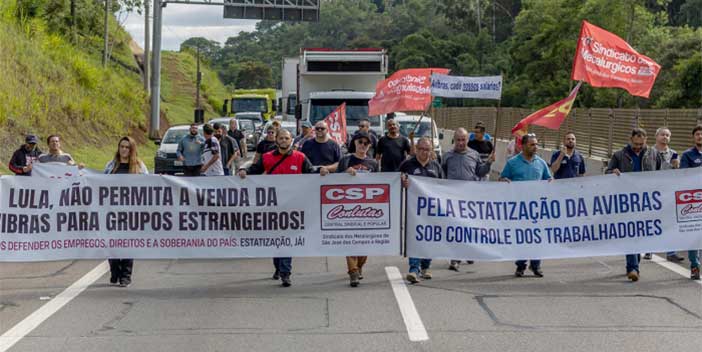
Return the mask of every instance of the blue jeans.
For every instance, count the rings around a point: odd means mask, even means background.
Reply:
[[[639,270],[640,254],[629,254],[627,255],[626,256],[626,272],[628,273],[632,271],[636,271],[638,274]]]
[[[291,273],[292,267],[292,258],[290,257],[275,257],[277,258],[273,258],[273,262],[275,269],[279,272],[281,276],[289,275]]]
[[[517,269],[521,270],[525,270],[527,267],[526,263],[528,262],[525,260],[519,260],[515,262]],[[541,260],[536,259],[538,260],[530,260],[530,266],[533,268],[540,268]]]
[[[432,259],[416,258],[411,257],[410,259],[409,257],[409,272],[412,273],[419,273],[421,268],[422,269],[429,269],[431,264]]]
[[[700,250],[689,250],[688,252],[688,256],[690,261],[690,265],[691,269],[694,268],[699,268],[700,266]]]

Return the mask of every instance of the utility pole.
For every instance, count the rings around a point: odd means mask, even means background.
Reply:
[[[200,60],[200,48],[198,44],[197,48],[196,69],[197,70],[196,75],[196,108],[199,109],[201,108],[200,101],[200,89],[201,81]]]
[[[150,42],[150,30],[149,26],[150,0],[144,0],[144,16],[145,20],[144,43],[143,70],[144,80],[144,88],[147,95],[149,94],[150,90],[150,72],[149,68],[150,64],[149,60]]]
[[[477,15],[478,33],[479,35],[481,31],[481,15],[480,0],[476,0],[477,7],[476,5]]]
[[[159,138],[160,130],[160,74],[161,56],[160,58],[162,19],[162,4],[161,0],[153,0],[153,43],[152,58],[151,93],[151,112],[149,138],[154,139]]]
[[[493,0],[492,13],[492,27],[493,39],[493,43],[496,43],[496,1],[498,0]]]
[[[104,26],[104,44],[103,49],[102,66],[105,67],[107,63],[108,47],[108,38],[109,40],[108,31],[108,24],[110,8],[110,0],[105,0]]]

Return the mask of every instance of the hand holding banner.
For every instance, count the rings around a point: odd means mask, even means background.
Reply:
[[[337,144],[341,145],[346,143],[347,139],[346,126],[346,103],[343,103],[338,107],[323,120],[328,125],[330,138],[334,140]]]
[[[595,87],[614,87],[623,88],[633,95],[648,98],[653,85],[661,67],[654,61],[646,56],[640,54],[621,38],[599,27],[593,25],[583,20],[571,76],[572,80],[583,80]]]
[[[375,116],[401,111],[425,111],[431,102],[431,77],[432,73],[448,74],[449,69],[437,68],[428,68],[424,69],[407,69],[398,71],[389,78],[376,84],[376,94],[369,102],[369,116]]]

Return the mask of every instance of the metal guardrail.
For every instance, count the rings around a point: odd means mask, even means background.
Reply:
[[[631,130],[636,127],[645,128],[649,135],[649,145],[653,145],[655,130],[666,125],[672,132],[671,147],[681,153],[692,145],[691,131],[696,124],[702,123],[702,109],[604,109],[600,108],[584,109],[572,109],[569,116],[558,131],[552,130],[537,126],[530,126],[530,132],[536,133],[543,147],[556,148],[560,146],[564,134],[568,131],[573,131],[576,135],[579,150],[591,157],[610,158],[613,152],[621,148],[628,143]],[[460,107],[458,108],[432,108],[430,115],[434,117],[439,128],[454,129],[463,127],[471,131],[477,121],[484,121],[488,133],[504,139],[511,139],[511,130],[514,125],[533,111],[528,109],[518,108],[472,107]]]

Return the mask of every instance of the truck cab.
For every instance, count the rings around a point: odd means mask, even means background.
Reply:
[[[371,123],[371,127],[380,137],[384,130],[384,119],[380,116],[368,116],[368,101],[374,96],[376,84],[380,81],[384,80],[388,69],[388,58],[385,49],[361,49],[347,50],[325,49],[303,49],[300,56],[298,68],[297,115],[303,120],[308,120],[313,124],[318,121],[322,120],[338,106],[346,102],[347,132],[351,136],[357,129],[358,122],[367,117]]]

